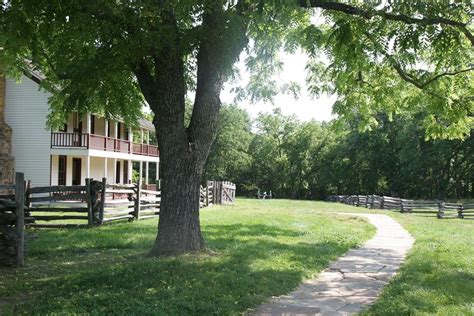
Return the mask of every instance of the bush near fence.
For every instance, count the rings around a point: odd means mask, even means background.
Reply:
[[[374,209],[378,209],[397,210],[403,213],[412,213],[433,214],[440,218],[465,218],[474,219],[474,203],[451,203],[440,200],[420,200],[406,199],[387,196],[369,195],[333,195],[328,197],[328,200],[332,202],[338,202],[356,206],[364,207]]]

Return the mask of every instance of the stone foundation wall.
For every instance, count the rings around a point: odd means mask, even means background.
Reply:
[[[12,145],[11,138],[12,131],[10,127],[6,124],[4,119],[5,97],[6,84],[5,77],[0,74],[0,184],[13,183],[14,179],[14,160],[11,154],[11,149]]]

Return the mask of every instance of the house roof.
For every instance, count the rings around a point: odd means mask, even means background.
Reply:
[[[27,64],[26,69],[24,69],[23,73],[28,77],[37,83],[40,84],[41,82],[42,81],[46,79],[46,77],[30,60],[26,60]]]
[[[24,74],[39,85],[42,81],[46,79],[46,77],[30,60],[26,60],[27,62],[27,67],[24,71]],[[138,121],[138,125],[143,128],[146,129],[151,130],[155,130],[155,127],[152,122],[149,121],[141,117]],[[122,118],[118,118],[118,120],[123,120]]]
[[[145,119],[142,118],[138,120],[138,123],[140,127],[151,130],[155,130],[155,127],[153,123]]]

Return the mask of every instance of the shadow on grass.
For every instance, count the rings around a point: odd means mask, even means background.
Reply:
[[[474,292],[474,274],[470,272],[458,271],[437,271],[426,266],[410,264],[402,269],[399,276],[394,280],[374,306],[367,312],[363,315],[410,315],[419,314],[462,315],[471,315],[473,310],[472,301],[472,295]]]
[[[0,293],[32,292],[30,299],[17,302],[15,309],[9,312],[14,314],[25,313],[46,314],[58,312],[68,313],[115,314],[187,314],[238,314],[272,296],[287,293],[297,286],[312,271],[322,270],[329,262],[349,249],[353,244],[345,239],[321,242],[299,238],[302,234],[296,230],[280,228],[261,224],[253,225],[206,225],[203,230],[210,248],[218,251],[216,256],[186,256],[164,259],[148,258],[143,255],[150,247],[154,237],[155,225],[146,226],[141,231],[129,224],[108,228],[95,234],[91,242],[91,232],[86,230],[58,231],[45,232],[41,234],[41,244],[49,243],[46,250],[37,245],[32,254],[38,259],[37,266],[27,270],[29,284],[25,286],[7,284]],[[46,259],[46,265],[41,266],[42,259]],[[65,246],[64,238],[68,240]]]

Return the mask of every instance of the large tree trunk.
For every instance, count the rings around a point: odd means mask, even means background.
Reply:
[[[150,253],[152,256],[161,256],[176,255],[188,252],[199,251],[205,247],[205,242],[200,230],[199,211],[200,188],[202,172],[202,162],[197,161],[192,153],[188,152],[183,152],[179,154],[164,151],[161,157],[162,183],[162,191],[160,211],[160,216],[157,239]],[[173,140],[164,140],[169,141],[173,142]]]
[[[166,42],[169,46],[165,49],[158,52],[153,57],[154,67],[150,67],[150,59],[144,59],[136,65],[135,72],[141,89],[155,115],[154,124],[156,128],[158,143],[160,150],[160,169],[162,178],[160,214],[157,238],[149,255],[156,256],[166,256],[198,251],[206,246],[200,229],[199,212],[200,185],[204,166],[217,131],[217,121],[221,102],[219,96],[227,74],[247,43],[244,24],[237,27],[240,36],[236,36],[236,30],[227,28],[227,20],[222,7],[209,6],[210,13],[204,14],[203,27],[206,31],[206,36],[201,40],[197,57],[197,73],[196,92],[190,125],[186,127],[184,121],[186,88],[184,66],[185,54],[181,51],[180,36],[173,12],[169,12],[163,15],[163,22],[170,32]]]

